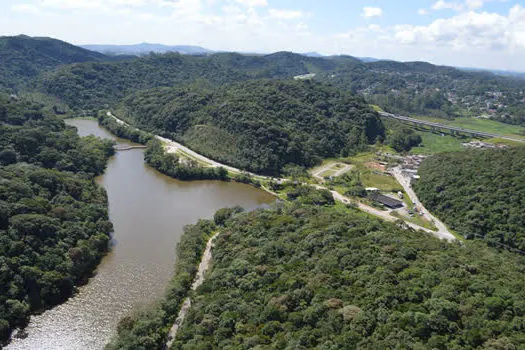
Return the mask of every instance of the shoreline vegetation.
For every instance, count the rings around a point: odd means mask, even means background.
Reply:
[[[167,176],[186,181],[207,179],[238,182],[248,184],[263,190],[279,199],[286,200],[290,193],[279,193],[279,189],[292,186],[292,192],[301,191],[301,187],[311,187],[319,189],[320,186],[307,180],[305,182],[297,181],[307,172],[302,168],[290,167],[293,171],[289,174],[293,179],[278,179],[245,172],[234,168],[209,165],[218,163],[201,156],[205,161],[199,161],[193,158],[183,158],[188,154],[179,148],[167,145],[171,141],[134,127],[115,117],[110,113],[99,112],[99,122],[102,127],[107,126],[109,131],[114,130],[113,133],[124,138],[131,138],[143,142],[147,142],[147,148],[144,155],[146,163]],[[446,229],[442,232],[427,228],[416,223],[400,219],[411,227],[447,240],[455,239]],[[385,217],[385,215],[362,203],[357,202],[356,206],[373,216],[389,221],[394,221],[395,217]],[[335,191],[325,191],[346,206],[353,201]],[[200,166],[200,164],[208,164],[208,168]],[[225,168],[232,169],[229,173]],[[176,153],[167,150],[174,149]],[[193,151],[186,149],[186,151],[192,153]]]
[[[317,193],[304,193],[290,202],[244,214],[235,208],[218,210],[213,221],[201,220],[195,225],[188,226],[177,249],[176,272],[165,297],[162,301],[122,320],[118,328],[118,334],[106,349],[158,349],[163,347],[184,300],[191,296],[192,303],[169,349],[203,348],[252,348],[258,346],[279,349],[290,347],[299,349],[340,347],[393,348],[402,344],[417,348],[447,349],[496,348],[502,344],[518,345],[525,344],[523,336],[525,317],[523,306],[525,283],[520,277],[525,268],[524,258],[508,252],[498,252],[480,242],[467,242],[468,246],[446,243],[368,216],[356,210],[345,210],[328,200],[319,202]],[[213,249],[213,259],[203,284],[194,291],[190,291],[207,242],[216,232],[220,232]]]
[[[158,302],[123,318],[120,322],[117,329],[117,336],[106,346],[106,350],[143,349],[162,349],[167,341],[168,334],[176,320],[184,300],[192,294],[191,289],[197,275],[199,266],[208,242],[218,230],[222,229],[229,218],[243,211],[241,207],[219,209],[215,214],[213,220],[199,220],[196,224],[186,226],[180,242],[176,246],[176,261],[174,269],[174,276],[167,287],[165,297]]]
[[[107,195],[104,189],[96,184],[95,177],[103,173],[108,160],[114,153],[113,142],[91,137],[79,137],[74,129],[66,125],[62,119],[45,110],[41,104],[36,104],[23,98],[11,98],[0,94],[0,212],[0,347],[7,342],[15,329],[23,329],[27,324],[31,315],[42,312],[65,301],[75,293],[78,286],[86,283],[107,251],[113,226],[109,220]]]
[[[222,167],[206,167],[200,166],[200,163],[189,157],[185,157],[185,154],[181,152],[177,154],[166,152],[161,141],[157,140],[152,134],[127,125],[119,123],[113,118],[103,114],[99,113],[98,119],[99,125],[103,127],[118,137],[143,145],[147,146],[144,157],[146,163],[158,171],[170,177],[185,181],[200,180],[210,180],[233,181],[250,185],[262,189],[275,196],[275,193],[268,190],[263,186],[259,180],[255,179],[249,174],[242,172],[238,174],[232,174]]]

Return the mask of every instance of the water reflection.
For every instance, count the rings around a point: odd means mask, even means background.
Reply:
[[[31,319],[30,323],[26,330],[28,335],[26,339],[14,339],[7,349],[58,349],[62,350],[77,349],[102,349],[114,332],[119,319],[139,303],[150,303],[161,296],[171,276],[175,255],[175,246],[181,236],[183,226],[195,222],[200,218],[210,218],[218,208],[237,205],[252,209],[273,202],[274,198],[264,192],[242,184],[211,181],[183,182],[166,177],[144,165],[142,150],[132,150],[117,153],[110,161],[106,172],[97,181],[107,189],[110,206],[110,216],[115,228],[113,249],[102,261],[94,277],[69,301]],[[82,136],[92,134],[102,137],[115,139],[111,134],[99,127],[95,120],[69,120],[68,124],[76,126]],[[125,141],[117,140],[123,144],[130,144]]]

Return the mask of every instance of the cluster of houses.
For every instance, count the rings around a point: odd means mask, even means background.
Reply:
[[[503,144],[496,144],[479,141],[475,140],[467,143],[463,143],[461,144],[465,147],[479,149],[489,149],[504,148],[509,147]]]
[[[418,174],[418,170],[422,162],[425,160],[426,156],[420,155],[411,155],[403,157],[397,155],[381,153],[377,155],[379,159],[384,160],[388,159],[390,163],[394,162],[398,164],[396,168],[403,176],[411,181],[411,182],[420,178]],[[404,207],[403,198],[403,192],[398,192],[397,197],[385,195],[380,193],[379,189],[375,188],[366,188],[369,198],[376,202],[381,204],[390,209],[399,209]]]
[[[410,155],[403,158],[401,165],[400,163],[401,174],[412,181],[419,179],[418,170],[421,164],[427,156],[419,155]]]

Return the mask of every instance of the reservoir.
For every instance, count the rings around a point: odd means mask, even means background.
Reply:
[[[96,180],[108,192],[110,220],[115,224],[111,250],[101,262],[95,274],[86,285],[79,288],[78,293],[65,303],[32,318],[26,330],[28,336],[24,339],[13,339],[7,349],[72,350],[89,349],[102,349],[114,334],[119,320],[137,306],[151,303],[161,298],[172,275],[175,258],[175,248],[183,232],[183,226],[197,222],[201,218],[211,218],[217,209],[239,205],[249,211],[272,203],[275,199],[267,193],[244,184],[213,181],[182,182],[163,175],[145,165],[143,159],[143,150],[136,149],[117,153],[109,162],[105,173]],[[96,120],[67,120],[68,125],[76,126],[81,136],[92,135],[116,140],[119,146],[132,145],[127,141],[116,138],[98,125]]]

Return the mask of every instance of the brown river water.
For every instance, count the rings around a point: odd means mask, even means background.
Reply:
[[[118,152],[109,162],[105,174],[98,178],[98,183],[105,187],[108,193],[110,218],[114,225],[113,244],[111,251],[102,261],[93,278],[65,303],[32,318],[26,330],[28,336],[24,339],[14,339],[6,349],[78,350],[102,349],[115,332],[119,319],[138,305],[150,303],[161,298],[172,273],[175,260],[175,247],[181,236],[185,225],[194,223],[200,218],[211,218],[215,211],[223,207],[239,205],[249,210],[272,203],[275,199],[265,192],[243,184],[212,181],[183,182],[169,178],[146,166],[143,161],[143,149]],[[93,120],[67,120],[68,125],[76,126],[81,136],[93,134],[97,136],[117,140],[119,145],[131,145],[127,141],[118,139],[102,128]]]

